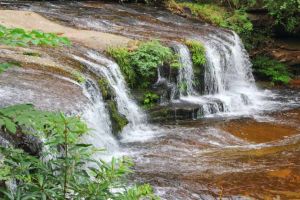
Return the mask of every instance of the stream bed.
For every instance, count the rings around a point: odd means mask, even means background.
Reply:
[[[207,111],[204,116],[194,120],[175,120],[171,122],[153,124],[147,123],[146,115],[133,99],[118,66],[112,61],[91,49],[79,48],[70,53],[72,58],[85,66],[86,71],[92,72],[94,76],[104,75],[116,93],[117,109],[130,120],[118,141],[111,133],[111,124],[102,98],[94,80],[89,75],[84,86],[64,78],[42,73],[37,75],[35,71],[16,69],[0,76],[0,105],[6,106],[15,103],[33,103],[40,108],[57,110],[63,108],[69,113],[76,113],[82,111],[82,107],[87,107],[83,117],[93,129],[92,134],[84,139],[98,147],[106,147],[112,155],[124,155],[132,157],[135,163],[135,173],[128,178],[136,183],[149,183],[155,188],[155,193],[163,199],[171,200],[180,199],[184,200],[213,199],[300,199],[300,91],[287,89],[269,90],[257,87],[254,81],[248,56],[235,33],[173,15],[159,8],[141,7],[137,4],[127,6],[94,2],[19,2],[0,3],[1,8],[17,9],[36,12],[58,23],[78,28],[119,34],[134,39],[143,39],[156,38],[177,44],[178,51],[188,49],[178,43],[183,39],[196,39],[205,43],[211,52],[207,56],[211,62],[206,67],[210,69],[206,76],[205,98],[190,89],[190,96],[180,96],[178,100],[197,103],[207,100],[202,107],[212,104],[211,99],[221,102],[223,108],[215,112]],[[193,78],[191,67],[183,70],[189,77],[180,77],[188,80]],[[185,63],[191,63],[183,56]],[[213,110],[215,104],[207,110]],[[182,52],[184,56],[190,52]]]

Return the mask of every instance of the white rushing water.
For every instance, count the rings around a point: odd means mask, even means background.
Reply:
[[[193,84],[194,86],[194,76],[192,58],[191,60],[190,52],[187,46],[179,43],[175,43],[174,42],[173,47],[176,53],[178,54],[181,67],[179,71],[178,80],[178,85],[180,96],[186,96],[197,95],[197,93],[194,89]]]
[[[90,144],[97,148],[101,149],[105,148],[105,151],[99,155],[103,159],[109,159],[113,156],[119,155],[119,146],[117,141],[112,134],[110,118],[109,117],[108,112],[103,101],[101,93],[96,84],[91,80],[87,80],[84,86],[83,91],[86,97],[90,100],[91,104],[87,106],[83,113],[82,117],[86,122],[88,126],[92,128],[89,133],[83,136],[82,138],[85,143]]]
[[[197,38],[205,45],[207,62],[204,67],[204,81],[203,90],[204,94],[202,96],[188,92],[188,96],[181,96],[180,99],[189,102],[201,104],[201,111],[198,116],[208,116],[212,114],[231,115],[245,115],[254,113],[266,107],[266,102],[264,98],[266,94],[264,92],[257,89],[252,73],[252,66],[247,53],[238,35],[233,32],[232,33],[222,32],[221,37],[216,34],[210,35],[206,38]],[[189,53],[181,53],[178,55],[187,57],[180,60],[190,59]],[[184,52],[185,48],[181,46],[177,46],[183,50],[177,52]],[[184,70],[190,67],[188,62],[186,67],[184,65]],[[188,71],[188,77],[195,77],[189,74],[192,71]],[[193,86],[189,91],[194,91]],[[185,76],[185,80],[188,80]]]
[[[116,96],[115,98],[119,112],[125,116],[128,119],[129,123],[123,130],[121,134],[121,141],[124,142],[141,141],[145,141],[153,137],[155,127],[153,127],[147,124],[146,116],[133,99],[131,98],[130,93],[124,78],[120,70],[118,65],[114,62],[99,54],[93,51],[89,51],[86,55],[90,60],[76,56],[72,56],[77,60],[85,64],[88,69],[100,76],[104,76],[107,80],[114,91]]]

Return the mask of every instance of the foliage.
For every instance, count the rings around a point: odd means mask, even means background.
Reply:
[[[130,53],[128,49],[123,47],[119,47],[115,48],[109,48],[107,51],[108,54],[115,59],[115,60],[118,64],[124,76],[126,81],[129,85],[131,87],[133,87],[136,83],[136,73],[133,68],[131,64],[131,57]]]
[[[23,55],[31,56],[36,57],[41,57],[41,54],[37,52],[24,52]]]
[[[125,116],[118,112],[117,106],[115,102],[116,101],[111,100],[107,102],[107,104],[109,111],[110,116],[112,124],[112,127],[115,134],[120,133],[124,127],[128,124],[128,121]]]
[[[152,190],[149,185],[135,186],[126,190],[124,175],[132,171],[128,168],[133,164],[125,158],[120,160],[113,159],[111,163],[107,163],[93,159],[93,154],[97,151],[89,145],[79,143],[80,136],[86,134],[88,129],[85,123],[81,121],[79,117],[67,117],[63,114],[59,113],[44,112],[35,110],[32,105],[19,105],[0,109],[1,128],[5,131],[13,134],[18,130],[23,133],[30,134],[40,138],[44,141],[44,147],[40,158],[30,155],[22,150],[9,147],[0,147],[2,157],[0,165],[0,180],[5,181],[15,181],[16,185],[13,189],[9,189],[3,184],[0,185],[0,189],[1,199],[81,199],[114,199],[118,200],[125,199],[140,199],[142,196],[151,199],[157,198],[152,194]],[[111,192],[117,189],[120,191],[125,187],[124,192]]]
[[[8,69],[16,65],[12,64],[14,63],[5,62],[4,63],[0,63],[0,74],[4,72]]]
[[[86,80],[83,74],[75,70],[73,72],[72,70],[72,75],[75,80],[79,83],[82,84],[86,82]]]
[[[264,0],[265,6],[268,10],[270,15],[275,19],[275,25],[278,24],[282,25],[287,31],[292,32],[298,27],[300,26],[300,0],[284,0],[286,1],[278,0]]]
[[[53,33],[45,33],[41,31],[38,30],[26,31],[24,29],[18,28],[7,28],[1,25],[0,26],[0,43],[2,44],[14,46],[28,46],[29,44],[34,45],[56,46],[67,45],[67,46],[71,45],[71,43],[68,38],[64,37],[60,37]]]
[[[109,84],[107,80],[108,79],[103,78],[99,78],[98,81],[98,85],[101,91],[102,96],[104,100],[108,100],[113,98],[114,95],[112,90],[111,89]]]
[[[158,97],[160,96],[152,92],[148,92],[144,94],[143,103],[144,107],[148,108],[152,107],[155,103],[157,103],[160,97]]]
[[[228,11],[225,7],[222,7],[216,4],[200,3],[183,2],[181,3],[176,3],[176,5],[182,8],[186,7],[190,9],[193,15],[198,17],[209,23],[226,28],[232,29],[238,33],[244,33],[251,32],[253,27],[252,28],[252,24],[248,18],[246,13],[244,9],[236,10],[233,12]]]
[[[153,77],[156,75],[156,71],[157,67],[163,65],[164,63],[172,60],[173,54],[170,48],[164,46],[159,42],[155,40],[153,41],[143,43],[139,46],[137,50],[131,53],[131,64],[136,68],[138,73],[143,77],[147,79],[148,78]]]
[[[144,42],[140,44],[135,50],[131,51],[125,48],[111,48],[107,50],[108,54],[114,58],[119,65],[124,75],[126,80],[129,84],[132,87],[136,86],[144,88],[149,86],[156,76],[157,70],[158,67],[165,64],[169,65],[172,68],[178,69],[180,66],[178,59],[178,56],[174,54],[170,48],[163,45],[157,40],[152,41]]]
[[[205,64],[206,62],[206,55],[205,48],[203,44],[197,41],[193,40],[188,40],[184,42],[189,48],[190,51],[192,55],[192,60],[194,65],[197,66],[201,66]]]
[[[269,79],[273,84],[278,83],[284,84],[288,84],[291,78],[291,76],[286,66],[286,65],[283,64],[277,61],[265,56],[257,56],[253,61],[254,72],[259,76]]]

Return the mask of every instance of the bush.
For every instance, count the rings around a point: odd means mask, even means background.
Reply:
[[[24,29],[18,28],[7,28],[1,25],[0,26],[0,43],[3,44],[13,46],[28,46],[29,44],[34,45],[56,46],[67,45],[67,46],[71,45],[71,43],[68,38],[64,37],[60,37],[53,33],[45,33],[41,31],[36,30],[30,31],[25,31]]]
[[[299,28],[300,24],[300,4],[299,0],[283,0],[285,1],[279,0],[264,0],[265,7],[268,9],[269,13],[275,20],[275,25],[279,24],[283,26],[288,32],[292,32],[296,30],[296,28]]]
[[[139,74],[143,77],[147,79],[149,78],[153,78],[156,74],[157,70],[156,70],[158,66],[160,66],[167,62],[169,62],[172,60],[173,54],[170,48],[166,47],[162,45],[157,41],[156,40],[152,41],[143,43],[139,46],[137,50],[131,53],[131,63],[137,70]]]
[[[163,45],[158,41],[154,40],[155,41],[144,42],[139,45],[137,49],[130,51],[125,48],[109,48],[107,51],[108,54],[114,58],[119,65],[124,75],[126,80],[132,88],[135,86],[142,88],[147,88],[156,77],[158,67],[165,64],[173,68],[178,69],[180,66],[178,61],[178,57],[172,52],[171,48],[167,47]]]
[[[288,84],[291,78],[291,76],[286,66],[286,65],[283,64],[277,61],[265,56],[258,56],[253,60],[253,64],[254,72],[257,76],[263,77],[261,78],[266,78],[272,82],[273,84],[277,83],[284,84]]]
[[[89,130],[84,122],[81,121],[79,117],[66,117],[64,114],[38,111],[34,109],[32,105],[18,105],[0,109],[0,128],[9,134],[29,134],[42,139],[44,146],[39,158],[27,153],[22,150],[11,147],[0,147],[1,158],[0,169],[0,181],[14,181],[16,184],[13,189],[7,187],[3,184],[0,184],[0,198],[5,200],[8,199],[113,199],[119,200],[132,199],[137,200],[143,197],[150,199],[155,199],[150,185],[135,186],[130,188],[126,188],[126,181],[124,176],[132,171],[128,168],[133,164],[127,159],[113,160],[109,163],[93,159],[93,153],[100,150],[93,149],[90,145],[80,143],[80,136],[86,134]],[[120,192],[111,192],[116,189]]]

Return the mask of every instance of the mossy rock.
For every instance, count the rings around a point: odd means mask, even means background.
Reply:
[[[111,120],[112,124],[112,128],[113,132],[117,137],[118,135],[129,122],[128,121],[125,116],[118,112],[117,106],[115,101],[111,100],[110,100],[106,102],[108,103],[107,104]]]
[[[115,96],[115,95],[107,80],[103,77],[98,79],[98,85],[101,91],[102,96],[105,101],[113,99]]]

